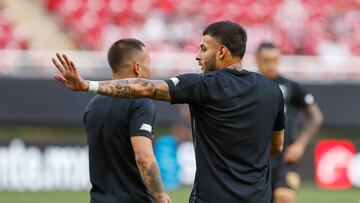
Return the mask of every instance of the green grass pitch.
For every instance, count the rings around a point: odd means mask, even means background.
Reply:
[[[0,202],[3,203],[62,203],[89,203],[89,196],[87,192],[37,192],[39,193],[26,192],[22,193],[18,192],[0,192]],[[360,188],[353,188],[349,190],[322,190],[318,188],[313,185],[304,185],[301,189],[298,203],[360,203]],[[188,199],[188,196],[192,188],[184,187],[170,193],[174,203],[186,203]]]

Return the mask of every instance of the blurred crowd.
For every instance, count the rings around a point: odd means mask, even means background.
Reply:
[[[233,20],[246,26],[249,36],[248,51],[253,52],[257,44],[265,40],[271,40],[278,44],[285,54],[321,55],[325,53],[349,55],[353,54],[360,55],[360,0],[230,0],[226,1],[216,0],[190,0],[186,1],[164,0],[81,0],[77,1],[69,0],[44,0],[46,8],[57,16],[59,21],[76,38],[80,41],[84,48],[97,49],[106,49],[116,38],[129,36],[138,37],[144,40],[153,51],[197,51],[202,29],[210,22],[223,19]]]
[[[225,19],[235,21],[245,26],[249,35],[248,46],[248,53],[253,53],[257,45],[264,40],[270,40],[277,44],[285,54],[314,55],[320,55],[325,57],[337,55],[345,56],[360,55],[360,0],[229,0],[225,1],[219,0],[189,0],[185,1],[167,0],[41,0],[41,4],[49,13],[78,44],[82,49],[99,50],[106,50],[114,40],[124,37],[136,37],[142,39],[152,51],[173,52],[192,52],[197,50],[203,28],[211,22]],[[9,18],[0,13],[0,48],[14,48],[27,49],[26,40]]]
[[[26,35],[26,31],[19,26],[18,27],[15,21],[14,21],[9,13],[5,11],[4,0],[0,0],[0,49],[27,49],[28,47],[28,39]]]

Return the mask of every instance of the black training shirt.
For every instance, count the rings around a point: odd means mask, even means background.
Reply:
[[[285,147],[290,144],[294,141],[295,134],[297,130],[296,127],[296,119],[299,111],[303,111],[311,104],[315,103],[314,97],[307,91],[297,83],[293,81],[280,76],[274,80],[279,86],[283,94],[284,98],[285,110],[286,125],[285,132]]]
[[[90,179],[92,184],[91,195],[91,203],[148,203],[153,201],[143,182],[139,171],[137,167],[133,150],[130,139],[131,136],[144,136],[152,138],[152,128],[155,116],[155,108],[153,102],[147,99],[132,100],[107,97],[98,95],[93,98],[87,106],[84,115],[84,121],[88,138],[90,175]]]
[[[192,194],[189,202],[204,203],[217,203],[221,202],[232,203],[269,203],[271,199],[271,190],[269,152],[269,144],[272,132],[284,129],[284,120],[283,99],[281,91],[276,83],[258,74],[244,70],[240,71],[225,68],[221,70],[202,74],[184,74],[166,81],[169,86],[172,103],[189,103],[192,119],[193,136],[197,166],[196,177]]]

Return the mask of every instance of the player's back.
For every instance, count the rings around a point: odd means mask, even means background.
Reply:
[[[84,116],[84,121],[88,137],[90,174],[90,179],[92,184],[91,195],[91,203],[110,203],[121,202],[128,203],[132,202],[136,203],[151,202],[145,186],[143,182],[136,164],[135,158],[130,139],[129,131],[131,114],[137,106],[143,104],[153,106],[152,100],[143,99],[139,100],[119,99],[101,96],[98,95],[93,98],[86,108]]]
[[[275,122],[281,107],[282,97],[281,92],[276,83],[258,74],[244,70],[240,71],[232,69],[225,69],[203,75],[202,84],[203,88],[202,92],[203,102],[198,105],[191,105],[195,128],[194,136],[197,160],[196,186],[194,188],[196,202],[218,202],[222,201],[233,202],[270,202],[271,194],[269,159],[269,141],[276,124]]]

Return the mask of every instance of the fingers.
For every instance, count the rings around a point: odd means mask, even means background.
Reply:
[[[64,71],[68,71],[75,72],[77,71],[74,63],[64,54],[56,53],[57,60],[54,58],[52,58],[53,63],[56,67],[61,73],[64,73]]]
[[[72,61],[68,59],[67,55],[63,54],[62,55],[62,56],[64,60],[67,65],[68,69],[72,71],[75,71],[75,67]]]
[[[57,81],[62,83],[65,84],[65,78],[62,76],[58,74],[55,74],[54,77],[55,81],[56,79]]]
[[[52,58],[52,61],[53,63],[59,71],[61,74],[62,72],[63,74],[64,70],[61,65],[57,62],[55,58]]]
[[[58,59],[62,65],[62,66],[65,70],[69,70],[69,68],[66,62],[63,57],[60,53],[56,53],[56,55]]]
[[[77,71],[74,63],[72,62],[74,61],[70,61],[70,65],[73,70],[76,71]]]

